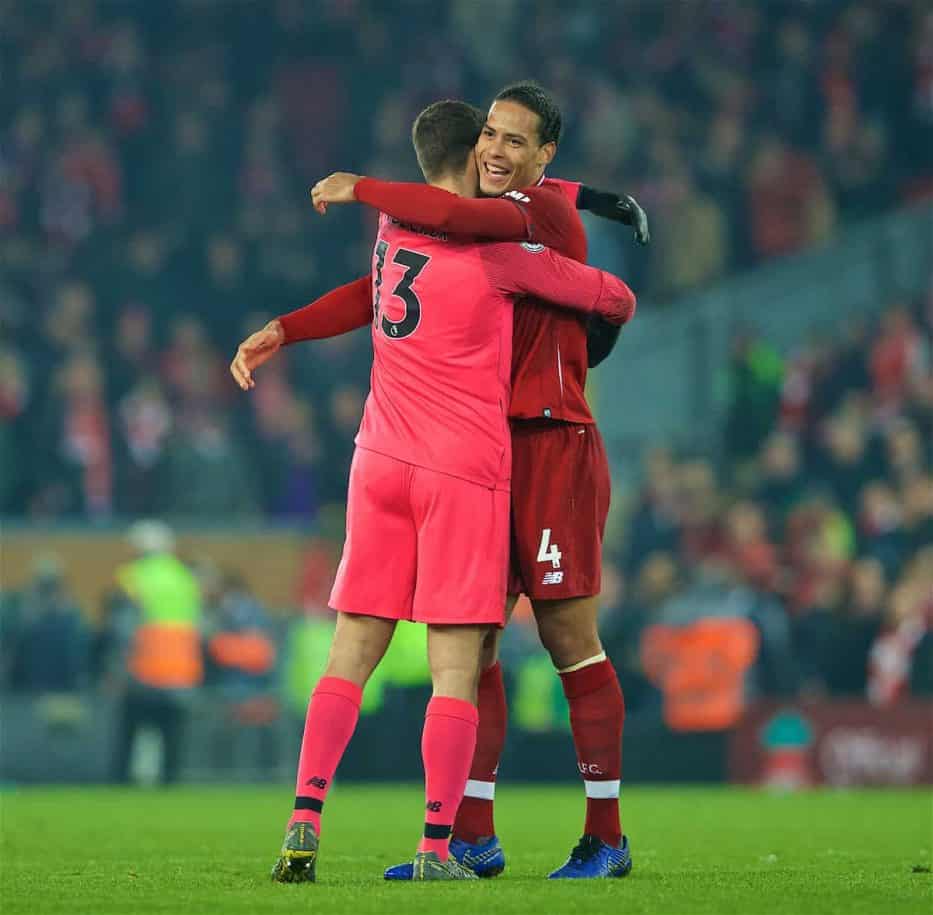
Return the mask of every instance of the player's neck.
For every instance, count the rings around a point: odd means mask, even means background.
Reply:
[[[458,176],[448,175],[436,179],[432,181],[428,182],[431,186],[440,188],[462,197],[473,197],[476,191],[470,186],[470,182],[463,176]]]

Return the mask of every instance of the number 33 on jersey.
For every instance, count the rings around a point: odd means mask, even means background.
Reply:
[[[384,312],[380,314],[380,309],[385,261],[389,246],[387,241],[380,239],[375,247],[374,314],[374,323],[387,336],[394,339],[406,338],[416,331],[421,319],[421,303],[411,286],[430,260],[430,257],[405,248],[399,248],[392,259],[392,263],[405,267],[405,272],[392,291],[392,295],[402,300],[405,309],[403,317],[399,320],[391,320]]]

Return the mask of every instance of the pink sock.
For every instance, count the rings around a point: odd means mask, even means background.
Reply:
[[[476,745],[478,718],[477,707],[470,702],[449,697],[435,696],[428,703],[422,740],[422,752],[425,774],[426,809],[424,835],[418,847],[418,851],[434,851],[442,861],[447,859],[452,826],[464,793]]]
[[[363,690],[353,682],[338,677],[324,677],[319,680],[309,702],[299,760],[296,787],[295,807],[288,824],[289,828],[296,822],[311,823],[320,836],[322,807],[339,763],[357,724]]]

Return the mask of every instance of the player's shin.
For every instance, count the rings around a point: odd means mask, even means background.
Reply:
[[[479,720],[475,750],[463,800],[458,810],[453,830],[454,837],[473,845],[495,835],[494,816],[494,802],[496,775],[504,747],[507,727],[507,705],[501,665],[497,662],[482,672],[479,682],[477,704]]]
[[[476,706],[466,700],[443,696],[434,696],[427,706],[422,742],[422,751],[425,774],[426,804],[424,834],[418,848],[418,852],[434,852],[442,862],[449,856],[449,844],[455,814],[462,800],[476,744],[478,715]]]
[[[312,823],[316,833],[320,836],[321,814],[325,798],[333,780],[334,774],[357,724],[362,697],[362,688],[351,681],[337,677],[323,677],[318,683],[309,702],[298,767],[295,806],[288,825],[298,822]]]
[[[621,745],[625,711],[623,696],[614,667],[604,653],[559,672],[570,709],[571,725],[578,763],[586,791],[586,821],[583,834],[595,836],[610,846],[619,846],[622,834],[619,810],[619,792],[621,780]]]

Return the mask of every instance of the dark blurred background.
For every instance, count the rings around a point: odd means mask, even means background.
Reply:
[[[613,464],[614,505],[605,554],[604,639],[622,674],[628,709],[626,777],[733,777],[789,783],[931,778],[933,751],[919,728],[933,690],[933,206],[933,10],[910,0],[769,2],[313,0],[30,3],[0,0],[0,508],[3,524],[0,684],[4,701],[3,777],[68,778],[290,777],[307,690],[321,669],[332,623],[325,602],[340,545],[349,456],[369,382],[369,333],[291,348],[259,372],[256,390],[243,396],[226,371],[238,341],[265,321],[367,271],[374,214],[346,207],[321,219],[309,207],[307,187],[334,169],[419,181],[408,134],[417,111],[442,96],[484,105],[508,81],[532,76],[554,93],[564,109],[565,135],[551,174],[634,194],[652,218],[653,245],[639,250],[624,227],[586,218],[592,262],[625,276],[639,296],[639,314],[608,363],[592,373],[591,395]],[[553,738],[563,751],[550,777],[574,775],[560,689],[525,614],[507,634],[515,765]],[[358,743],[359,774],[418,776],[416,735],[409,756],[366,756],[384,732],[416,731],[427,677],[420,629],[404,627],[367,698],[371,722]],[[182,612],[195,640],[179,647],[177,670],[142,670],[148,622]],[[800,762],[843,720],[877,735],[868,763],[845,744],[831,770]],[[915,768],[890,766],[891,741],[915,740]]]

